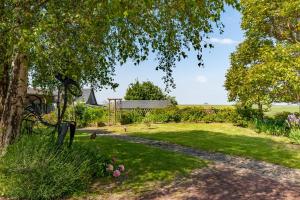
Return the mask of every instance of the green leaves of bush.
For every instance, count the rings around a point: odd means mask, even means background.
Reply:
[[[140,112],[137,110],[123,112],[121,119],[121,123],[123,124],[138,123],[146,120],[146,121],[154,123],[185,122],[204,122],[208,123],[215,122],[232,122],[239,125],[247,126],[247,121],[244,120],[249,120],[253,118],[255,111],[249,111],[242,113],[234,108],[215,108],[193,107],[188,107],[180,109],[180,108],[174,106],[168,108],[152,110],[148,112]]]
[[[103,109],[105,108],[100,107],[96,107],[88,106],[84,104],[80,103],[79,103],[73,108],[74,107],[69,107],[67,110],[65,118],[73,120],[75,119],[72,119],[76,117],[77,125],[80,127],[86,127],[86,126],[95,124],[102,121],[102,122],[105,121],[105,118],[107,114],[106,110]]]

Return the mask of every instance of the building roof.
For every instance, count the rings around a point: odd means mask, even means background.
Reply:
[[[120,108],[125,109],[134,109],[138,108],[145,109],[150,109],[165,108],[171,105],[170,101],[168,100],[124,100],[126,101],[117,102],[117,106]]]
[[[87,104],[94,105],[98,105],[97,100],[95,96],[95,94],[93,89],[82,89],[82,96],[81,96],[77,98],[76,97],[76,101],[80,101],[85,103]],[[43,92],[41,89],[33,88],[29,87],[27,90],[27,94],[30,95],[40,95],[47,96],[47,93]],[[52,95],[54,98],[57,97],[57,91],[53,91],[53,95]],[[49,96],[51,96],[50,94]]]
[[[88,89],[82,89],[82,96],[77,98],[76,101],[80,101],[85,103],[87,104],[94,105],[98,105],[97,100],[95,96],[94,90],[90,88]]]

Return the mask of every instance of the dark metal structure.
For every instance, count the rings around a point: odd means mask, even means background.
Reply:
[[[33,133],[33,128],[36,123],[39,122],[46,126],[54,128],[54,132],[56,131],[58,132],[57,143],[59,146],[63,144],[64,140],[69,129],[70,129],[70,137],[69,146],[71,146],[73,141],[76,129],[76,121],[63,121],[64,115],[66,111],[68,102],[70,97],[80,97],[82,94],[81,89],[78,83],[72,79],[63,75],[59,73],[55,76],[59,82],[57,100],[57,122],[54,124],[46,121],[42,116],[42,99],[38,96],[34,95],[30,95],[30,101],[29,105],[25,108],[24,112],[23,121],[24,128],[27,133]],[[61,108],[61,102],[63,99],[63,104]]]

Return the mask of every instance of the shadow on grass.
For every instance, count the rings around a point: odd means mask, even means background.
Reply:
[[[232,135],[220,132],[216,132],[196,130],[189,131],[183,131],[161,132],[154,132],[150,133],[144,132],[133,132],[129,134],[132,136],[141,137],[151,139],[165,141],[185,146],[191,147],[195,149],[204,150],[212,152],[220,152],[226,154],[241,156],[265,161],[276,164],[278,164],[293,168],[300,168],[300,146],[296,145],[292,146],[285,143],[278,142],[273,140],[269,138],[251,136],[239,135]]]
[[[149,147],[141,144],[137,144],[115,139],[107,137],[99,137],[94,140],[90,140],[88,134],[82,134],[77,136],[75,141],[96,149],[99,150],[99,154],[117,158],[117,164],[124,164],[127,172],[128,172],[128,177],[123,179],[118,180],[111,177],[110,182],[114,182],[118,187],[113,190],[120,190],[129,189],[139,191],[149,190],[146,183],[164,182],[172,181],[175,177],[188,175],[193,170],[207,166],[207,162],[193,157]],[[103,179],[102,181],[107,185],[107,180]],[[121,180],[124,184],[118,184]]]
[[[195,199],[199,200],[214,199],[219,199],[230,200],[237,199],[241,200],[258,199],[279,200],[292,199],[300,199],[299,186],[295,186],[288,184],[282,184],[271,179],[267,179],[257,175],[257,174],[244,171],[242,172],[238,172],[229,168],[224,168],[220,167],[216,169],[205,169],[194,174],[187,179],[182,181],[176,181],[171,184],[156,191],[152,191],[141,195],[138,199]]]

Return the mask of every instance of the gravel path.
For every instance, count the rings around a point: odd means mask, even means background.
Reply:
[[[198,150],[167,142],[153,140],[125,135],[113,134],[96,134],[99,136],[106,137],[110,137],[114,138],[147,145],[170,151],[177,152],[193,156],[198,157],[205,160],[213,161],[215,165],[223,165],[227,166],[231,168],[236,168],[236,170],[245,170],[254,172],[262,177],[269,178],[282,183],[288,183],[300,186],[300,169],[293,169],[282,166],[269,163],[263,161],[259,161],[245,158],[236,156],[227,155],[220,153],[210,152]],[[95,130],[91,131],[95,133]]]
[[[158,185],[152,188],[147,192],[140,194],[136,194],[126,190],[117,194],[113,192],[103,196],[90,199],[105,200],[171,200],[300,200],[300,169],[293,169],[261,161],[254,160],[236,156],[227,155],[220,153],[203,151],[163,141],[159,141],[125,135],[108,133],[100,130],[90,130],[81,130],[85,132],[95,133],[100,137],[109,137],[147,145],[153,147],[197,157],[201,159],[212,161],[209,167],[195,170],[187,177],[178,177],[172,183],[165,185]]]

